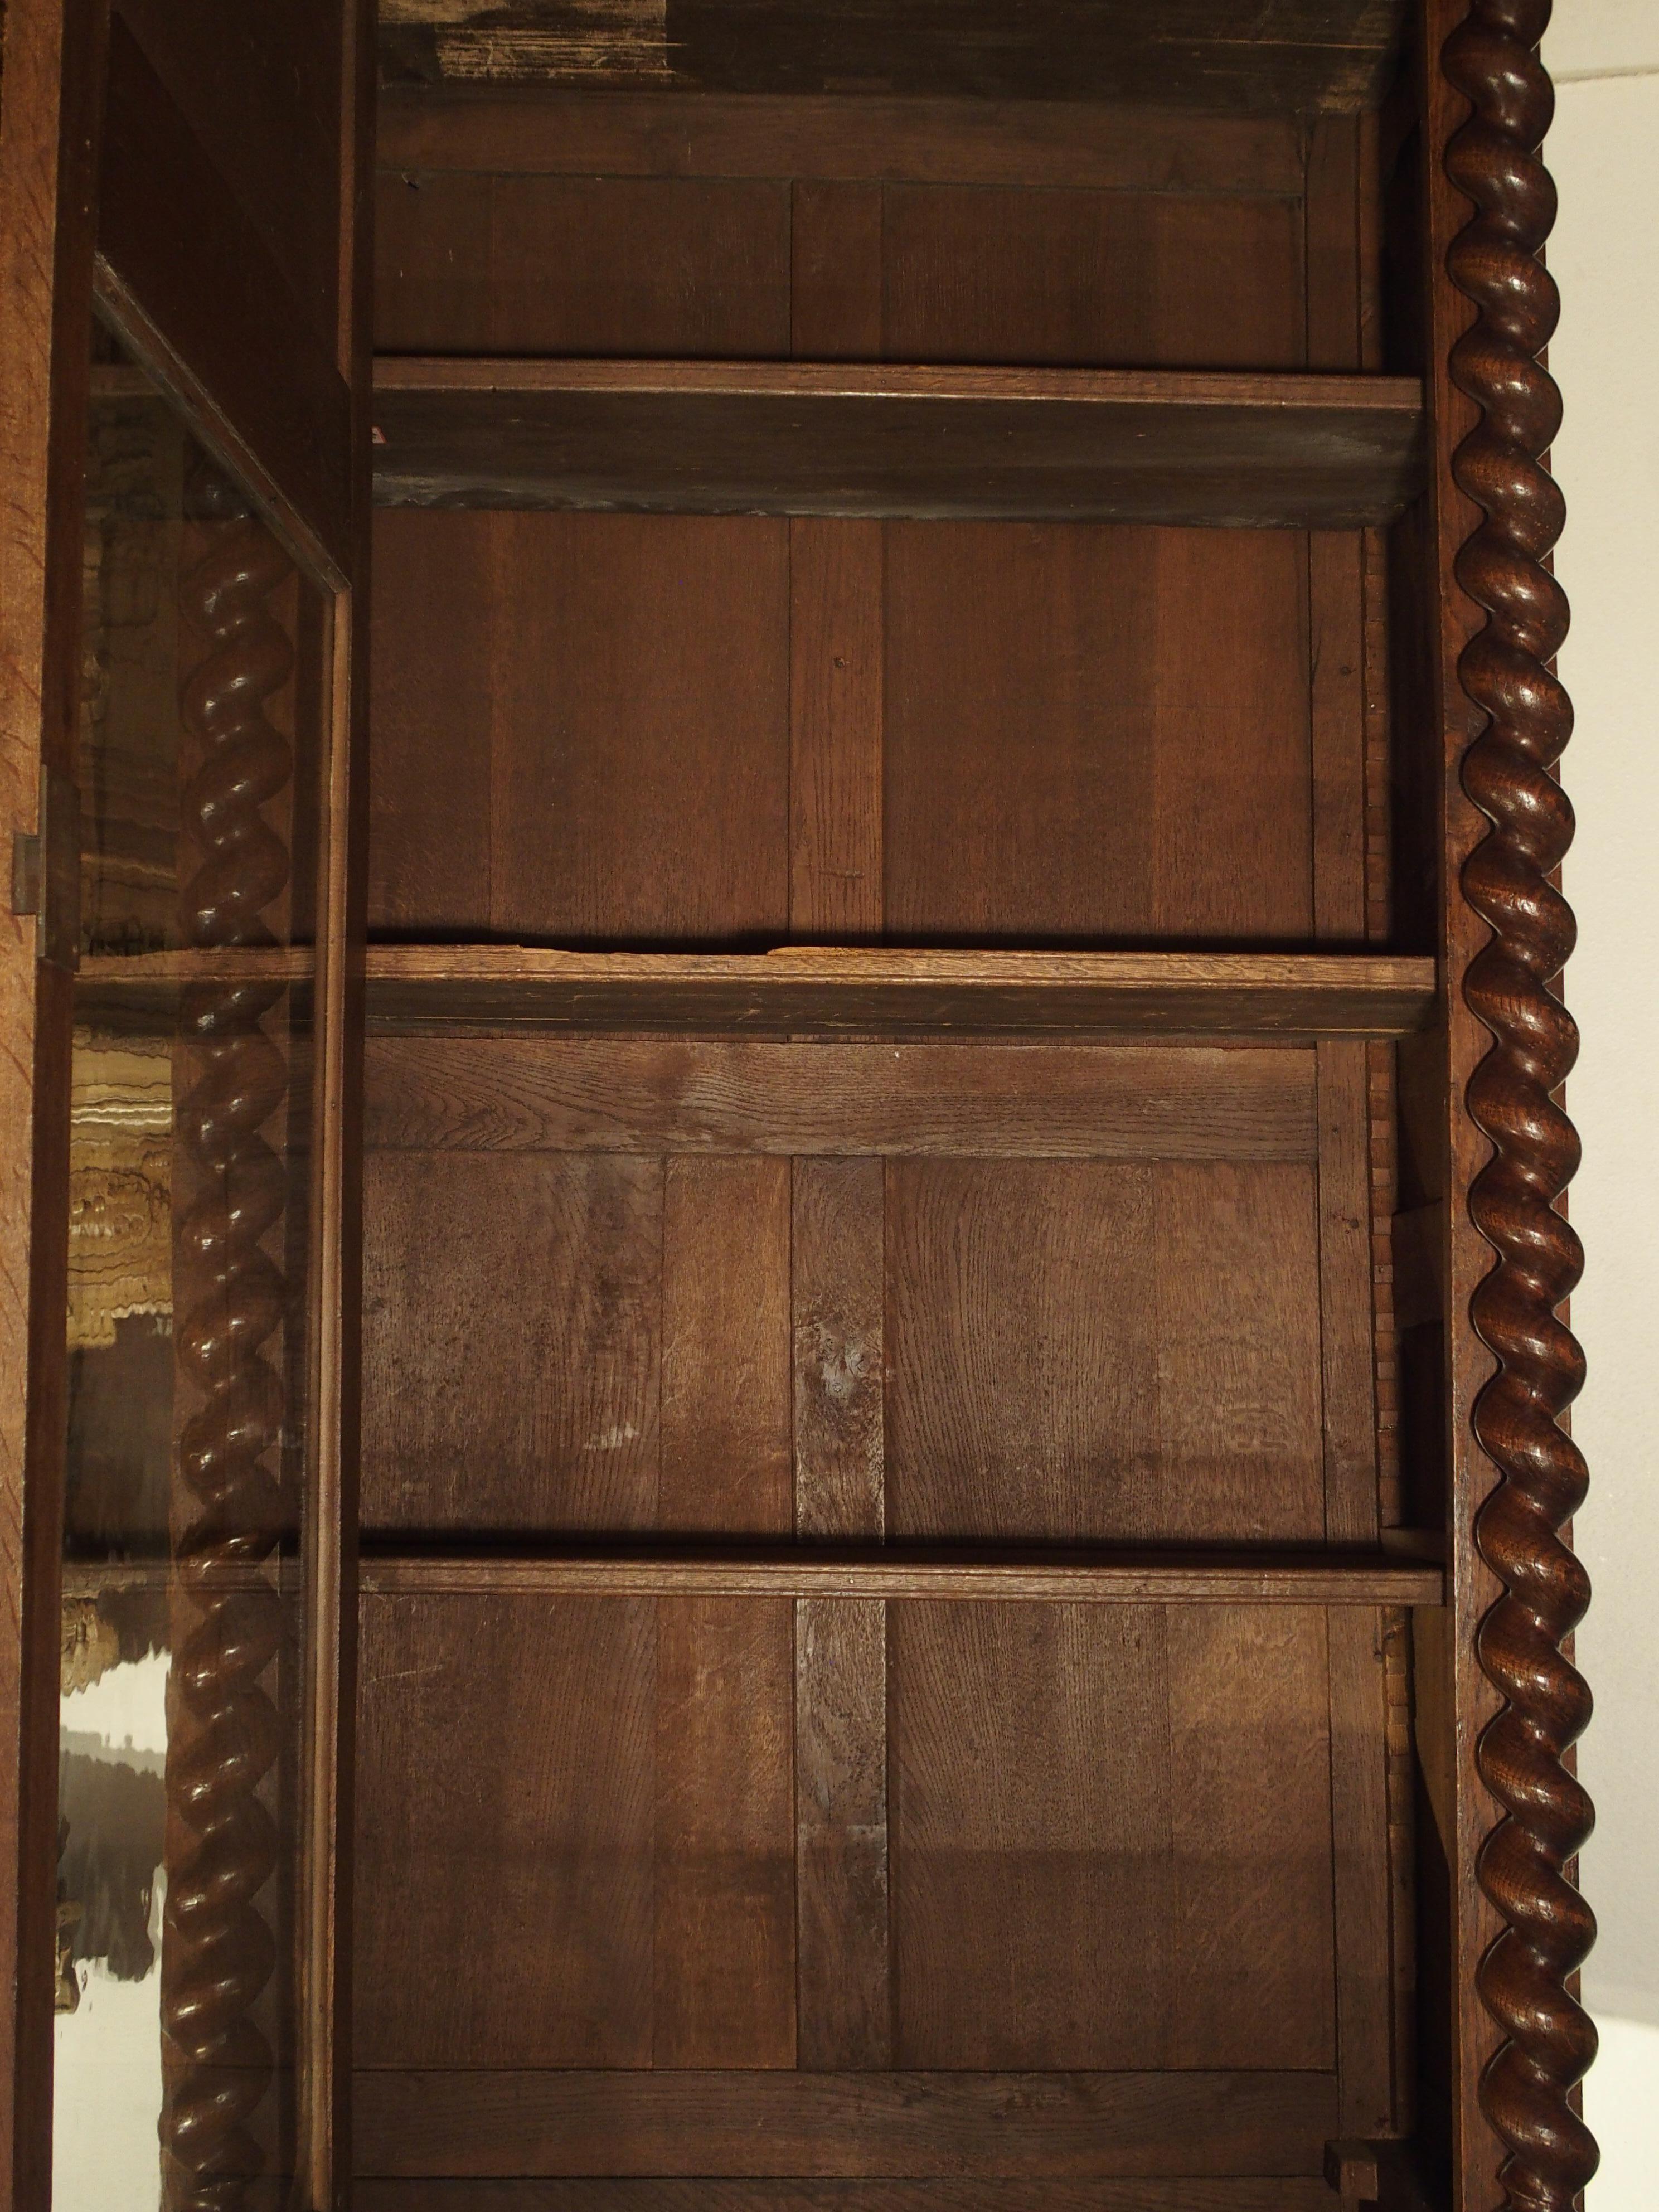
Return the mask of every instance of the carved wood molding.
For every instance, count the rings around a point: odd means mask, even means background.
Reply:
[[[276,1966],[276,1941],[259,1895],[278,1864],[279,1837],[264,1786],[279,1756],[280,1714],[261,1680],[282,1639],[282,1598],[261,1570],[278,1544],[285,1514],[276,1459],[285,1414],[283,1380],[268,1352],[283,1322],[287,1285],[264,1245],[287,1206],[285,1163],[260,1132],[288,1096],[289,1064],[264,1025],[285,986],[272,982],[198,986],[185,994],[180,1022],[184,1089],[176,1119],[189,1188],[179,1192],[175,1330],[181,1386],[196,1401],[179,1433],[173,1517],[177,1577],[167,1769],[167,1881],[161,1994],[167,2095],[161,2128],[167,2212],[236,2212],[267,2160],[258,2115],[274,2077],[272,2047],[258,2013]],[[261,810],[291,779],[292,749],[264,711],[292,668],[292,642],[266,602],[293,572],[289,558],[227,483],[201,474],[191,489],[207,545],[183,581],[184,612],[206,648],[181,687],[182,722],[198,763],[185,793],[185,821],[203,857],[184,894],[186,936],[198,947],[271,944],[264,912],[287,889],[289,854]],[[213,1587],[212,1571],[235,1564],[250,1571],[236,1588]]]
[[[1553,1098],[1577,1057],[1577,1028],[1552,989],[1574,942],[1572,915],[1551,880],[1571,839],[1572,812],[1552,771],[1571,730],[1571,706],[1550,665],[1568,626],[1565,598],[1544,563],[1564,519],[1560,494],[1540,462],[1559,424],[1559,395],[1538,359],[1557,321],[1557,293],[1538,256],[1554,219],[1554,187],[1537,154],[1553,112],[1553,89],[1535,52],[1550,15],[1549,0],[1478,0],[1441,50],[1443,74],[1474,110],[1444,149],[1445,173],[1475,210],[1447,252],[1449,279],[1479,312],[1449,355],[1450,379],[1481,410],[1452,459],[1455,482],[1485,513],[1455,559],[1456,580],[1487,617],[1457,661],[1462,688],[1486,720],[1462,760],[1462,787],[1492,826],[1462,867],[1462,894],[1492,933],[1465,971],[1464,1000],[1494,1040],[1468,1083],[1467,1110],[1494,1148],[1468,1194],[1472,1220],[1498,1257],[1471,1301],[1473,1325],[1498,1364],[1473,1407],[1473,1431],[1501,1477],[1477,1514],[1476,1544],[1504,1590],[1478,1629],[1478,1661],[1504,1705],[1480,1738],[1479,1771],[1504,1814],[1481,1848],[1480,1884],[1505,1925],[1480,1962],[1479,1993],[1505,2038],[1480,2080],[1480,2107],[1507,2149],[1499,2178],[1513,2212],[1569,2212],[1597,2166],[1596,2146],[1570,2100],[1596,2048],[1594,2029],[1568,1988],[1594,1939],[1594,1920],[1567,1871],[1591,1830],[1591,1806],[1565,1759],[1589,1717],[1589,1693],[1562,1649],[1588,1603],[1588,1579],[1559,1534],[1585,1495],[1585,1466],[1559,1419],[1582,1382],[1582,1352],[1556,1311],[1580,1277],[1581,1247],[1556,1205],[1578,1161],[1577,1133]]]

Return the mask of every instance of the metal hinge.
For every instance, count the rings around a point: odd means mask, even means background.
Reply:
[[[12,912],[39,918],[38,957],[72,973],[78,964],[81,854],[79,793],[72,778],[56,769],[43,771],[38,833],[14,832],[12,865]]]

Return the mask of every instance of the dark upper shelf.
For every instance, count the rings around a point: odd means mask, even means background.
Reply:
[[[482,84],[790,94],[868,91],[1006,99],[1139,100],[1218,112],[1300,113],[1376,106],[1387,88],[1401,43],[1402,0],[1275,0],[1272,9],[1241,9],[1237,0],[1184,0],[1156,7],[1133,0],[659,0],[656,7],[586,7],[564,0],[402,0],[395,14],[382,9],[379,37],[382,78],[387,84],[475,88]]]
[[[381,504],[735,514],[1095,520],[1219,526],[1350,527],[1389,520],[1413,497],[1420,477],[1423,395],[1415,380],[1355,375],[823,364],[382,357],[375,371],[375,495]]]

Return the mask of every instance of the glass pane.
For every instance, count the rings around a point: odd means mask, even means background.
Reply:
[[[255,2208],[289,2203],[296,2160],[308,1601],[302,1541],[315,1483],[309,1324],[313,1031],[329,605],[225,468],[201,448],[160,390],[103,339],[94,377],[82,599],[82,939],[72,1093],[69,1449],[63,1623],[54,2203],[64,2209]]]

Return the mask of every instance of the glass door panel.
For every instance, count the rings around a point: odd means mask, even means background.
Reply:
[[[332,599],[155,383],[105,336],[93,374],[83,574],[81,724],[81,933],[71,1109],[68,1450],[62,1639],[54,2204],[111,2212],[288,2204],[305,2166],[307,2047],[315,1997],[310,1907],[321,1821],[313,1747],[328,1695],[314,1675],[333,1638],[315,1632],[337,1601],[316,1566],[329,1456],[319,1405],[319,945],[325,945]]]

